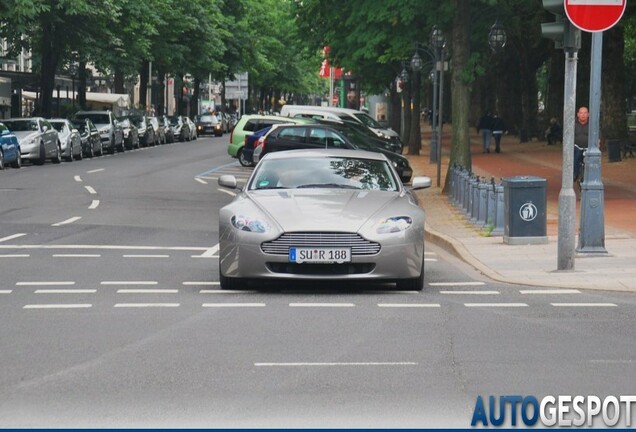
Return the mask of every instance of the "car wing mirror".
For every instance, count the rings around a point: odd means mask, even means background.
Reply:
[[[423,189],[430,188],[432,184],[432,181],[430,177],[424,176],[417,176],[412,179],[411,188],[413,190]]]
[[[218,180],[218,185],[224,187],[232,189],[237,189],[238,187],[236,178],[232,175],[221,175]]]

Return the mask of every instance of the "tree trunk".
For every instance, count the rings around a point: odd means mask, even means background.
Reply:
[[[147,91],[149,83],[148,81],[148,77],[149,61],[145,60],[141,62],[141,65],[139,72],[140,77],[139,88],[139,108],[142,109],[146,108],[148,103],[147,98]]]
[[[603,140],[608,139],[616,139],[623,140],[627,138],[627,128],[625,90],[625,73],[623,59],[623,54],[625,45],[624,40],[624,29],[620,24],[608,31],[604,32],[602,80],[602,105],[601,132],[600,136]]]
[[[470,138],[469,131],[470,94],[469,85],[461,76],[468,65],[470,53],[470,23],[471,17],[470,0],[452,0],[455,11],[451,43],[451,50],[453,54],[453,65],[451,73],[451,92],[453,117],[452,126],[452,142],[449,164],[443,191],[447,191],[450,179],[449,173],[451,166],[455,162],[469,169],[471,168]]]
[[[419,155],[421,148],[420,112],[421,112],[420,102],[421,96],[421,72],[418,71],[412,74],[413,76],[411,88],[411,93],[413,96],[413,103],[410,115],[409,144],[409,155]]]
[[[47,19],[47,14],[42,21],[41,61],[40,80],[40,105],[38,115],[47,118],[52,118],[52,112],[53,92],[58,59],[57,52],[58,47],[56,42],[55,29],[51,19]]]
[[[78,103],[81,109],[83,110],[87,109],[86,91],[87,87],[87,76],[86,61],[80,60],[78,63],[78,78],[79,82],[77,91],[78,93]]]
[[[189,113],[189,117],[191,117],[198,114],[199,108],[200,89],[201,79],[196,77],[194,80],[194,86],[192,94],[190,101]]]
[[[158,82],[158,99],[156,115],[162,115],[166,113],[166,103],[165,96],[166,88],[165,77],[166,79],[165,70],[162,68],[158,69],[158,74],[157,78]]]

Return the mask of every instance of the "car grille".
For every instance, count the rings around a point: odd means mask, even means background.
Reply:
[[[311,264],[281,263],[269,262],[265,264],[271,272],[278,273],[317,276],[367,274],[371,272],[375,269],[375,264],[371,263],[320,264]]]
[[[351,248],[351,252],[352,256],[363,256],[374,255],[380,252],[382,246],[378,243],[367,240],[355,233],[323,232],[309,232],[305,233],[285,233],[275,240],[267,242],[261,243],[261,249],[264,253],[276,255],[289,255],[289,247],[344,247]]]

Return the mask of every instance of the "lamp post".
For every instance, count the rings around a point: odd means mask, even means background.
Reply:
[[[417,72],[421,71],[424,65],[419,53],[420,51],[429,55],[433,61],[433,103],[431,129],[432,127],[430,155],[429,159],[431,163],[437,163],[437,184],[438,188],[440,184],[441,160],[441,136],[443,89],[444,55],[444,51],[446,44],[446,40],[442,31],[437,26],[433,26],[430,36],[428,46],[416,46],[416,51],[411,60],[411,68]]]
[[[405,139],[405,108],[404,85],[408,82],[409,76],[408,72],[406,68],[405,62],[402,62],[402,70],[395,79],[398,84],[398,92],[402,92],[401,105],[401,127],[400,134],[403,140]]]

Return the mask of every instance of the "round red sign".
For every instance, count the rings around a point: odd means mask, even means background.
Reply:
[[[564,7],[567,15],[571,23],[583,31],[590,32],[602,32],[614,26],[621,19],[626,7],[626,0],[564,0]]]

